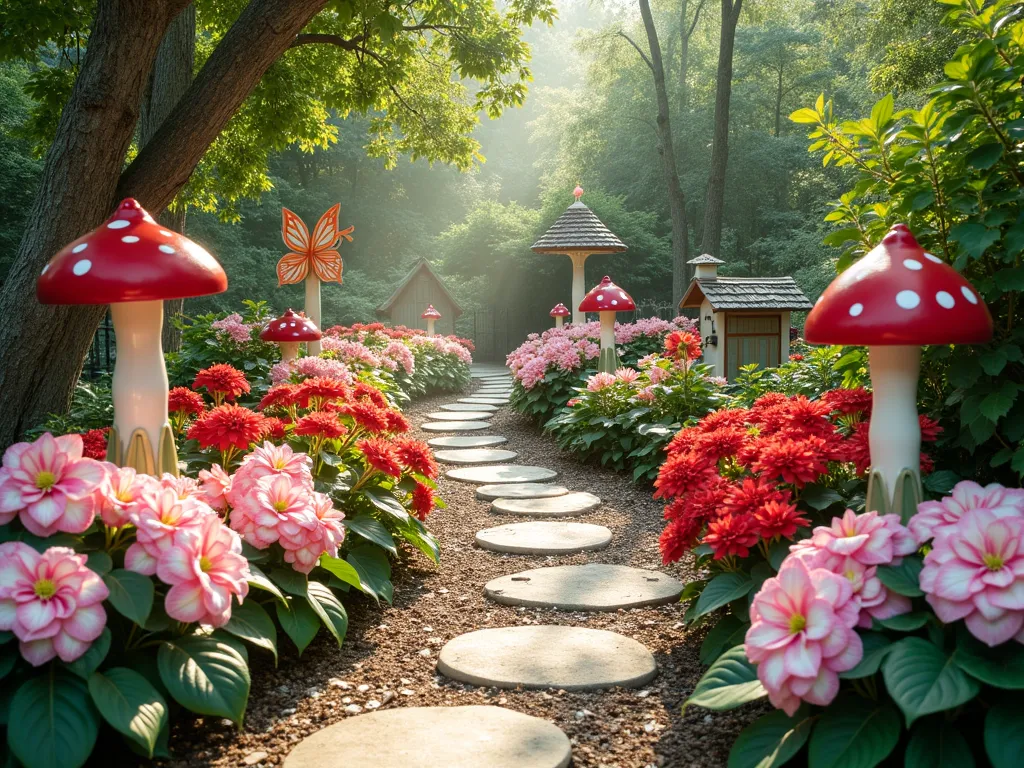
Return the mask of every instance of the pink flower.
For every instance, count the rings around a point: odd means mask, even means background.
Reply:
[[[3,457],[3,468],[0,472],[0,524],[8,523],[18,513],[23,525],[34,535],[46,537],[58,532],[81,533],[91,525],[99,504],[100,490],[105,474],[103,466],[96,460],[82,457],[83,445],[82,436],[74,434],[54,438],[51,433],[45,433],[32,443],[16,443],[7,449]]]
[[[630,368],[622,367],[615,370],[615,378],[619,381],[628,384],[635,382],[639,378],[639,373],[637,370]]]
[[[824,706],[834,699],[839,689],[838,673],[852,669],[864,655],[861,641],[854,629],[859,613],[850,582],[824,569],[811,569],[799,558],[789,557],[784,562],[777,576],[766,581],[752,603],[750,613],[752,623],[746,634],[745,651],[749,660],[758,665],[758,677],[768,692],[771,703],[791,716],[797,711],[801,700]]]
[[[311,507],[313,514],[311,521],[301,518],[284,522],[277,527],[280,533],[279,542],[285,550],[284,561],[291,563],[296,571],[308,574],[316,564],[320,556],[325,553],[332,557],[337,557],[338,548],[344,539],[344,529],[341,522],[344,518],[344,514],[335,508],[330,497],[321,493],[314,493]]]
[[[240,604],[248,592],[248,580],[251,575],[247,561],[241,553],[241,541],[237,534],[225,526],[215,515],[205,516],[197,528],[176,534],[174,544],[161,555],[157,567],[157,575],[164,582],[172,586],[165,599],[165,610],[170,617],[183,622],[198,622],[216,627],[222,626],[230,619],[232,595],[237,596]]]
[[[200,498],[214,509],[223,512],[228,508],[228,497],[231,493],[232,479],[220,465],[215,463],[210,470],[200,470],[199,475],[201,485]]]
[[[648,372],[648,376],[652,385],[658,384],[671,377],[671,372],[666,369],[656,365],[650,368]]]
[[[312,461],[308,455],[293,451],[289,445],[277,446],[268,441],[247,455],[238,469],[233,475],[231,488],[227,495],[228,502],[234,507],[241,505],[242,499],[250,495],[260,479],[271,476],[284,475],[312,491],[312,477],[311,473]]]
[[[217,516],[209,506],[195,498],[179,499],[173,488],[159,487],[154,490],[143,493],[140,499],[129,509],[129,520],[137,527],[136,540],[125,553],[125,568],[146,575],[154,575],[157,571],[157,562],[164,552],[172,546],[179,531],[197,529],[202,523],[204,517]]]
[[[598,392],[609,387],[614,385],[616,381],[616,377],[612,374],[601,372],[590,377],[587,384],[587,390],[591,392]]]
[[[129,512],[133,504],[140,500],[143,493],[151,488],[157,482],[150,476],[137,474],[135,469],[129,467],[121,468],[113,464],[104,462],[104,466],[107,471],[103,485],[99,511],[104,524],[113,528],[123,527],[130,522]]]
[[[888,515],[880,516],[874,511],[858,515],[848,508],[841,518],[834,517],[830,526],[819,526],[814,529],[811,542],[815,547],[827,551],[832,557],[828,563],[821,566],[834,570],[845,558],[850,558],[866,566],[877,565],[899,564],[903,556],[913,553],[917,548],[916,542],[908,530],[900,524],[898,515]]]
[[[654,402],[656,398],[656,390],[652,385],[641,389],[636,395],[636,399],[642,402]]]
[[[232,528],[242,535],[247,542],[258,548],[265,548],[279,540],[282,525],[288,526],[288,532],[295,536],[300,536],[294,526],[313,531],[316,521],[311,508],[311,492],[308,487],[285,474],[262,477],[257,483],[253,493],[241,500],[239,504],[234,505],[230,520]]]
[[[98,575],[86,567],[86,557],[64,547],[51,547],[41,554],[21,542],[0,543],[0,630],[12,631],[19,641],[21,655],[31,664],[38,667],[56,656],[65,662],[71,662],[80,657],[103,631],[107,617],[101,603],[108,597],[108,589]]]
[[[1008,489],[994,483],[983,487],[972,481],[961,481],[951,490],[951,495],[939,501],[930,501],[921,503],[916,514],[910,519],[908,527],[918,543],[922,544],[954,528],[962,516],[968,511],[975,509],[987,509],[997,517],[1024,517],[1024,489]]]
[[[179,499],[182,500],[199,495],[199,483],[194,479],[183,475],[176,477],[169,473],[164,473],[160,478],[159,483],[161,487],[170,489],[174,491]]]
[[[933,548],[925,558],[925,564],[920,576],[920,586],[940,620],[947,624],[964,618],[968,631],[991,648],[1013,638],[1024,645],[1024,519],[1017,517],[999,517],[991,508],[966,511],[958,522],[935,539]]]

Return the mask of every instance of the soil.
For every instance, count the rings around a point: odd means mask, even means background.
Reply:
[[[334,722],[377,707],[495,704],[554,721],[571,738],[576,768],[722,767],[737,733],[763,710],[758,704],[722,714],[692,707],[683,715],[681,706],[704,670],[697,657],[703,633],[682,626],[683,604],[601,613],[571,613],[498,605],[483,597],[483,584],[495,577],[544,565],[598,562],[664,570],[685,583],[693,577],[687,561],[663,568],[657,542],[663,526],[662,505],[651,497],[651,489],[611,471],[577,462],[526,418],[505,407],[493,417],[491,433],[508,437],[507,449],[519,452],[517,463],[547,466],[560,472],[557,483],[599,495],[604,503],[596,512],[570,519],[607,526],[614,533],[610,546],[603,550],[558,557],[507,555],[480,550],[473,543],[477,530],[524,519],[489,513],[489,503],[475,500],[473,484],[439,480],[439,493],[449,507],[432,513],[428,525],[442,543],[440,568],[410,549],[394,569],[395,605],[378,605],[354,592],[346,601],[350,622],[348,635],[340,651],[323,629],[300,659],[288,638],[280,637],[280,661],[276,669],[269,654],[251,649],[252,683],[249,711],[242,731],[218,717],[178,721],[171,734],[172,768],[203,766],[277,766],[300,739]],[[656,657],[660,674],[641,690],[614,689],[585,693],[559,691],[504,691],[459,684],[437,675],[435,665],[439,649],[451,638],[477,629],[527,624],[568,624],[615,631],[645,644]],[[419,400],[405,411],[414,426],[457,394]],[[416,432],[424,440],[432,435]]]

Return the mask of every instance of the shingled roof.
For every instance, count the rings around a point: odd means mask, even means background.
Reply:
[[[700,307],[706,296],[714,311],[759,310],[810,310],[813,306],[791,277],[731,277],[719,276],[714,278],[694,278],[680,303],[680,307]]]
[[[463,314],[463,310],[456,300],[447,289],[444,283],[430,266],[426,259],[420,259],[398,285],[390,297],[374,311],[378,314],[387,314],[412,281],[423,271],[435,283],[445,297],[451,302],[456,319]]]
[[[566,253],[572,251],[585,251],[591,253],[610,253],[626,251],[628,247],[602,223],[589,207],[578,200],[565,211],[532,247],[533,251],[539,253]]]

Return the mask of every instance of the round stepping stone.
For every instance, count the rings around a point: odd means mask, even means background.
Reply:
[[[564,495],[569,493],[568,489],[561,485],[541,483],[514,483],[510,484],[491,484],[479,486],[476,490],[476,498],[482,500],[494,500],[500,498],[546,498]]]
[[[483,421],[436,421],[424,423],[421,427],[424,431],[433,432],[475,431],[490,428],[490,423]]]
[[[386,768],[529,768],[566,768],[571,762],[571,745],[567,736],[552,722],[496,706],[455,706],[451,707],[405,707],[378,711],[349,718],[321,730],[302,740],[285,759],[283,768],[334,768],[340,765],[362,765]]]
[[[455,680],[476,685],[504,688],[583,690],[616,687],[639,687],[653,679],[657,671],[656,663],[650,651],[635,640],[613,632],[579,627],[543,625],[484,629],[459,636],[448,642],[440,651],[437,667],[439,672]]]
[[[553,470],[538,466],[494,465],[482,467],[472,467],[450,470],[445,474],[448,478],[463,482],[482,484],[515,483],[541,482],[553,479],[559,474]]]
[[[583,565],[560,566],[535,569],[493,579],[485,585],[485,595],[501,604],[546,607],[574,611],[613,611],[618,609],[657,605],[678,601],[684,585],[668,575],[655,571],[618,565],[591,563]]]
[[[435,451],[435,457],[439,462],[455,464],[480,464],[511,461],[516,459],[518,454],[513,451],[499,449],[478,448],[474,449],[450,450]]]
[[[491,511],[496,513],[548,518],[557,517],[565,517],[586,514],[598,508],[602,503],[600,498],[593,494],[585,492],[574,492],[549,498],[521,498],[499,497],[493,501]]]
[[[504,405],[509,402],[509,398],[499,397],[468,397],[459,399],[458,403],[463,404],[484,404],[498,406]]]
[[[480,436],[473,435],[469,436],[451,436],[431,438],[427,441],[430,446],[437,448],[474,448],[494,446],[508,442],[506,437],[495,435]]]
[[[466,420],[479,420],[492,418],[493,414],[489,412],[481,411],[474,411],[455,413],[444,411],[440,411],[427,414],[427,418],[439,420],[453,419]]]
[[[477,545],[486,550],[509,553],[543,555],[567,554],[602,549],[610,543],[612,536],[611,531],[603,526],[570,522],[528,522],[503,525],[479,531],[475,538]]]
[[[472,404],[457,402],[455,403],[445,404],[440,407],[444,411],[467,412],[485,412],[492,413],[498,410],[497,406],[486,404]]]

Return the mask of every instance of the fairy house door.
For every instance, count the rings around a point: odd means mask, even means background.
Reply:
[[[463,313],[462,309],[426,260],[420,260],[401,282],[389,299],[376,309],[377,315],[392,325],[399,325],[426,330],[426,320],[420,317],[428,305],[432,305],[441,313],[441,318],[435,321],[435,334],[448,335],[455,333],[455,320]]]

